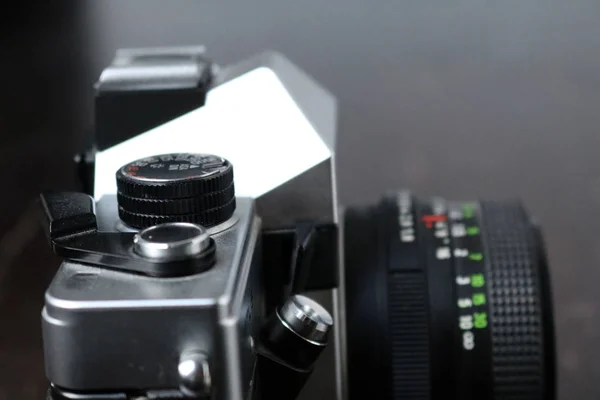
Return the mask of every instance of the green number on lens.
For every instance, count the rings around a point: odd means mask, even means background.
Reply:
[[[463,214],[464,218],[472,218],[473,216],[473,205],[469,204],[464,204],[463,207]]]
[[[487,313],[474,313],[474,327],[480,329],[486,328],[487,326]]]
[[[485,283],[484,275],[480,273],[481,274],[475,274],[471,276],[471,285],[476,288],[483,287]]]
[[[482,305],[486,303],[486,298],[484,293],[474,293],[472,297],[472,301],[473,305],[477,306]]]

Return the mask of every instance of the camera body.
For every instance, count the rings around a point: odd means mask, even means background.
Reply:
[[[260,319],[265,317],[264,303],[261,299],[260,219],[256,216],[252,199],[238,197],[234,225],[219,233],[211,235],[215,242],[217,254],[214,266],[205,272],[177,277],[160,278],[135,275],[122,271],[102,269],[73,261],[64,262],[47,292],[43,317],[46,369],[54,384],[77,391],[98,390],[113,388],[134,390],[140,388],[175,388],[179,386],[178,365],[183,354],[194,352],[209,355],[214,384],[222,384],[218,392],[228,394],[222,398],[237,398],[234,392],[248,386],[253,370],[253,338],[257,337]]]
[[[55,397],[91,396],[204,397],[227,399],[269,398],[268,390],[256,388],[260,368],[276,374],[268,363],[287,364],[276,396],[294,398],[308,376],[314,361],[297,363],[292,355],[279,356],[272,350],[282,338],[268,339],[269,316],[282,318],[277,312],[290,296],[308,290],[333,288],[337,285],[339,236],[337,232],[337,205],[334,162],[336,103],[332,96],[281,55],[269,52],[218,71],[200,47],[119,50],[111,66],[104,71],[97,85],[95,149],[78,159],[81,174],[90,196],[79,193],[47,193],[42,196],[49,238],[56,253],[66,258],[47,291],[42,316],[46,370]],[[216,154],[229,160],[235,167],[235,212],[207,229],[215,248],[214,263],[207,271],[179,270],[168,262],[156,260],[154,268],[134,250],[138,230],[120,220],[115,171],[128,162],[153,155],[186,151]],[[181,370],[190,356],[200,355],[206,369],[203,390],[187,390]],[[269,354],[260,366],[256,358]],[[298,352],[311,353],[300,343]],[[318,353],[327,342],[317,343]]]
[[[50,246],[64,261],[47,291],[42,317],[47,376],[51,382],[49,396],[54,400],[99,400],[208,398],[234,400],[295,399],[313,372],[321,352],[328,344],[335,349],[335,385],[338,398],[425,399],[554,399],[556,394],[554,337],[550,279],[541,230],[518,200],[447,201],[439,197],[420,199],[406,191],[393,191],[375,204],[340,210],[337,197],[335,162],[336,101],[334,97],[280,54],[266,53],[221,69],[209,60],[201,47],[120,50],[97,84],[95,136],[89,150],[76,157],[83,193],[47,192],[40,196]],[[323,289],[329,310],[305,294]]]

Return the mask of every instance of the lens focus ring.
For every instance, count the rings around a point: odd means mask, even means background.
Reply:
[[[552,349],[544,350],[552,347],[552,332],[544,332],[551,329],[550,321],[543,321],[542,290],[547,289],[540,286],[547,280],[539,274],[545,273],[545,269],[540,264],[540,250],[532,226],[519,203],[501,203],[488,201],[481,204],[484,226],[483,230],[487,256],[486,273],[488,277],[491,319],[492,363],[493,393],[495,399],[521,399],[524,395],[529,399],[548,399],[553,383],[549,381],[553,370]]]

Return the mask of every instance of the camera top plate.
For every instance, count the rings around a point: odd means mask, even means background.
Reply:
[[[235,168],[236,195],[256,199],[257,209],[266,228],[290,226],[298,219],[313,219],[336,222],[337,198],[333,160],[334,153],[337,104],[334,97],[279,53],[266,53],[236,65],[224,68],[215,76],[212,88],[208,92],[204,106],[116,145],[96,153],[94,198],[98,201],[102,196],[118,192],[113,175],[121,166],[136,159],[171,152],[191,152],[216,154],[229,160]]]

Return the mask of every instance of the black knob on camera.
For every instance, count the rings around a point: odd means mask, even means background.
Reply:
[[[190,222],[209,227],[220,224],[230,218],[235,210],[235,194],[233,178],[233,167],[229,161],[221,157],[207,154],[176,153],[153,156],[134,161],[123,166],[116,173],[118,191],[119,215],[122,221],[135,228],[143,228],[166,222]]]
[[[261,340],[258,347],[258,355],[257,370],[260,376],[268,378],[268,382],[258,380],[257,390],[261,393],[260,398],[264,400],[295,399],[313,371],[314,365],[320,354],[328,342],[328,335],[333,324],[333,320],[329,312],[318,303],[307,297],[300,295],[293,295],[268,319],[261,332]]]

